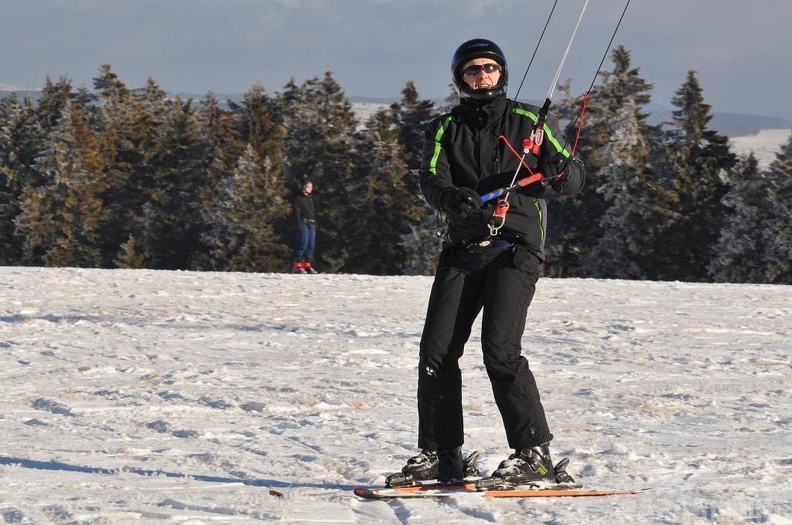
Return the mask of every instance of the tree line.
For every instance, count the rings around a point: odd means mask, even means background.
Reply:
[[[211,92],[200,100],[169,97],[151,78],[143,88],[128,88],[107,64],[101,67],[91,90],[73,87],[69,79],[47,80],[38,99],[13,95],[0,100],[0,265],[264,272],[288,271],[296,232],[291,206],[298,182],[306,176],[314,182],[319,228],[316,265],[323,271],[383,275],[426,275],[433,272],[440,241],[436,233],[443,222],[421,199],[417,179],[424,125],[455,102],[451,94],[443,107],[420,97],[412,81],[406,83],[401,100],[359,122],[345,93],[329,72],[298,85],[292,80],[273,96],[257,83],[238,101],[221,101]],[[695,71],[690,71],[673,98],[673,118],[657,126],[648,123],[652,87],[631,64],[628,50],[618,46],[611,54],[612,68],[601,72],[593,89],[585,95],[572,95],[568,83],[558,87],[563,97],[552,107],[588,168],[588,184],[581,196],[549,198],[547,276],[715,282],[792,283],[792,135],[767,169],[761,169],[754,155],[739,157],[732,153],[727,138],[709,128],[712,108],[706,103]]]

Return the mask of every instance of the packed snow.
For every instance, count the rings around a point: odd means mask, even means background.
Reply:
[[[653,492],[638,495],[564,499],[488,499],[472,493],[442,499],[363,501],[351,494],[354,486],[379,484],[416,452],[416,359],[431,278],[24,268],[5,267],[0,272],[0,522],[20,524],[81,524],[380,523],[659,524],[750,523],[792,524],[792,288],[787,286],[666,283],[607,280],[541,279],[522,344],[537,377],[555,440],[552,444],[555,459],[570,457],[569,471],[587,488],[654,488]],[[483,365],[476,331],[462,360],[466,419],[466,451],[480,449],[482,471],[492,470],[509,452]]]

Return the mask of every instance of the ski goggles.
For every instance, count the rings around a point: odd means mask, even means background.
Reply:
[[[494,63],[488,63],[480,65],[471,65],[463,69],[462,71],[465,75],[474,76],[479,74],[483,70],[485,73],[490,74],[501,70],[501,68],[498,64]]]

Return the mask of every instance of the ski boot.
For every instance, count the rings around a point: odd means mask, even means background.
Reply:
[[[461,483],[466,477],[479,477],[479,472],[474,462],[478,456],[478,452],[473,452],[463,460],[460,447],[455,449],[438,451],[428,450],[422,450],[420,454],[408,460],[407,464],[401,472],[389,475],[385,482],[385,487],[408,486],[420,485],[422,481],[433,480],[445,484]]]
[[[557,465],[553,466],[548,444],[544,444],[540,446],[517,450],[501,463],[489,478],[482,479],[478,484],[480,488],[491,488],[508,485],[531,485],[544,486],[552,484],[569,484],[574,483],[574,479],[565,470],[569,460],[565,458],[559,461]]]

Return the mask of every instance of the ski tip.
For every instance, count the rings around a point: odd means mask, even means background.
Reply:
[[[356,487],[353,492],[357,496],[361,498],[368,499],[376,499],[381,498],[378,490],[362,487]]]

